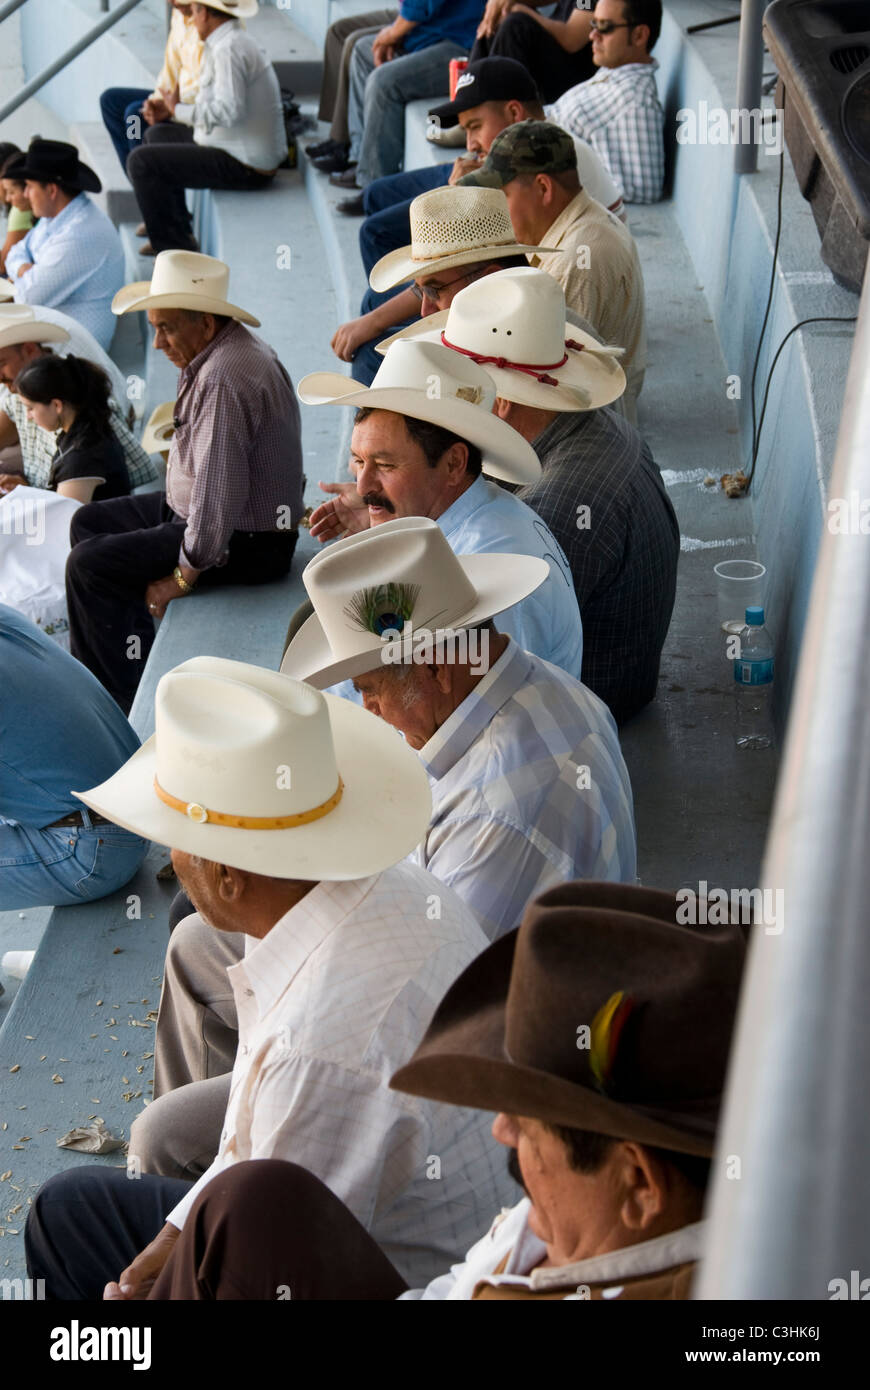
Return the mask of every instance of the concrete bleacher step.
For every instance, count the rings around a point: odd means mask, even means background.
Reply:
[[[81,159],[96,172],[103,186],[102,193],[88,195],[109,217],[117,225],[123,222],[138,222],[140,218],[137,202],[131,186],[123,171],[111,140],[102,122],[81,122],[70,127],[69,140],[77,146]]]

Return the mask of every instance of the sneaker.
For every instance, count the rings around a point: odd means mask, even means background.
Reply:
[[[364,216],[365,212],[364,201],[362,191],[358,194],[341,200],[336,204],[336,211],[346,216]]]
[[[362,186],[357,183],[356,176],[356,165],[352,165],[342,172],[335,172],[329,175],[329,183],[333,186],[344,189],[362,192]]]
[[[305,145],[305,152],[310,158],[323,157],[335,153],[340,150],[346,148],[342,143],[331,139],[327,139],[316,143]]]
[[[351,164],[348,158],[349,150],[347,146],[341,146],[337,152],[317,158],[312,159],[312,164],[321,172],[328,174],[341,173],[350,168],[356,168],[355,163]]]

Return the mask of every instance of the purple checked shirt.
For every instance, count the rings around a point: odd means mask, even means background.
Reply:
[[[200,571],[225,563],[232,532],[270,532],[295,528],[303,512],[302,450],[299,408],[290,378],[273,350],[262,340],[235,321],[221,329],[215,338],[180,374],[175,414],[177,428],[170,447],[166,483],[167,501],[174,512],[187,523],[178,561]]]

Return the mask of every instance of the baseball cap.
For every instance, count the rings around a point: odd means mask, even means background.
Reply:
[[[541,101],[540,95],[534,80],[528,70],[519,62],[511,58],[489,57],[471,63],[459,77],[454,100],[429,110],[429,118],[436,118],[444,128],[457,125],[459,113],[476,107],[487,101]]]
[[[551,122],[528,120],[510,125],[496,137],[486,159],[479,170],[471,173],[458,180],[458,184],[501,189],[521,174],[530,173],[554,174],[577,168],[577,156],[573,139],[568,132]]]

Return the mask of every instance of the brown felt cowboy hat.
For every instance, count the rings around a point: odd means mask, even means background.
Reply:
[[[547,891],[529,904],[520,928],[494,942],[460,975],[441,1003],[414,1057],[390,1079],[393,1089],[460,1106],[503,1112],[699,1156],[712,1153],[744,958],[744,940],[737,925],[681,925],[679,901],[673,893],[613,883],[568,882]]]

